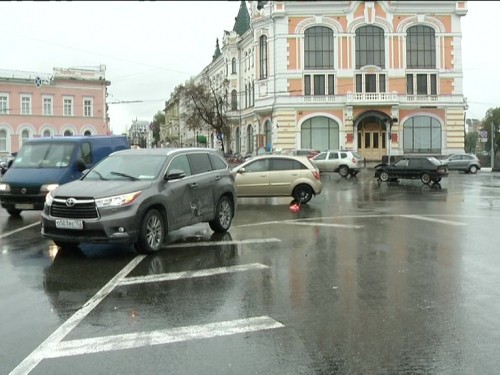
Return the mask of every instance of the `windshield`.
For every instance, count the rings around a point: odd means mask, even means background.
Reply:
[[[165,162],[165,156],[139,155],[114,155],[106,158],[94,167],[84,178],[86,180],[127,180],[131,181],[142,180],[154,180],[158,177]]]
[[[18,154],[13,165],[14,168],[63,168],[68,167],[72,155],[75,148],[75,143],[52,143],[49,142],[45,143],[40,143],[24,144]]]

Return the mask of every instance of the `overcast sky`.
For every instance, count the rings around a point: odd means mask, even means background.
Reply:
[[[115,135],[126,131],[134,119],[151,121],[156,112],[163,110],[165,101],[176,86],[202,70],[211,60],[217,37],[221,43],[224,30],[232,30],[239,7],[240,1],[222,1],[200,2],[183,1],[129,2],[82,1],[64,2],[0,2],[0,32],[2,36],[0,51],[0,69],[16,70],[51,74],[54,67],[97,67],[102,64],[106,65],[106,77],[112,84],[108,87],[110,108],[111,127]],[[482,119],[487,109],[499,106],[500,76],[497,72],[498,60],[498,15],[500,11],[500,1],[468,1],[468,15],[462,18],[464,91],[469,103],[468,117]],[[141,101],[133,104],[111,104],[123,101]]]

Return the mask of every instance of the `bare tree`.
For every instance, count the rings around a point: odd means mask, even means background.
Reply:
[[[225,113],[227,99],[222,92],[224,87],[216,87],[214,82],[208,78],[207,74],[203,74],[201,81],[197,82],[192,81],[183,86],[179,87],[176,94],[183,99],[183,112],[181,116],[185,123],[187,128],[191,130],[202,130],[208,126],[215,130],[217,137],[221,142],[222,151],[224,152],[224,139],[229,139],[230,133],[230,129],[228,123],[228,119]]]

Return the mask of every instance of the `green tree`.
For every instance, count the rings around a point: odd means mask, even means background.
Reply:
[[[465,139],[465,151],[469,153],[475,153],[479,136],[477,132],[470,132],[466,134]]]
[[[491,150],[491,143],[493,139],[493,147],[495,155],[500,148],[500,133],[497,131],[500,127],[500,108],[490,108],[486,113],[486,115],[482,122],[482,129],[488,132],[488,140],[485,146],[487,150]],[[493,122],[493,138],[491,133],[492,127]]]
[[[203,74],[201,81],[197,83],[192,81],[178,88],[176,94],[182,98],[182,105],[183,111],[181,117],[185,123],[187,128],[191,130],[203,130],[207,126],[213,129],[217,135],[221,140],[222,151],[224,151],[224,139],[229,139],[230,135],[230,131],[228,119],[226,115],[227,98],[221,94],[222,88],[216,87],[213,81],[209,79],[207,75]]]
[[[158,111],[154,116],[152,124],[153,138],[153,145],[157,148],[160,141],[160,133],[161,125],[165,125],[165,113],[162,111]]]

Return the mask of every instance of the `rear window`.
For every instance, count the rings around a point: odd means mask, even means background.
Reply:
[[[209,157],[213,170],[224,170],[228,168],[228,166],[224,160],[219,156],[214,154],[209,154]]]
[[[187,156],[190,163],[191,169],[193,174],[199,174],[208,172],[212,171],[212,167],[207,153],[194,153],[192,154],[188,154]]]

